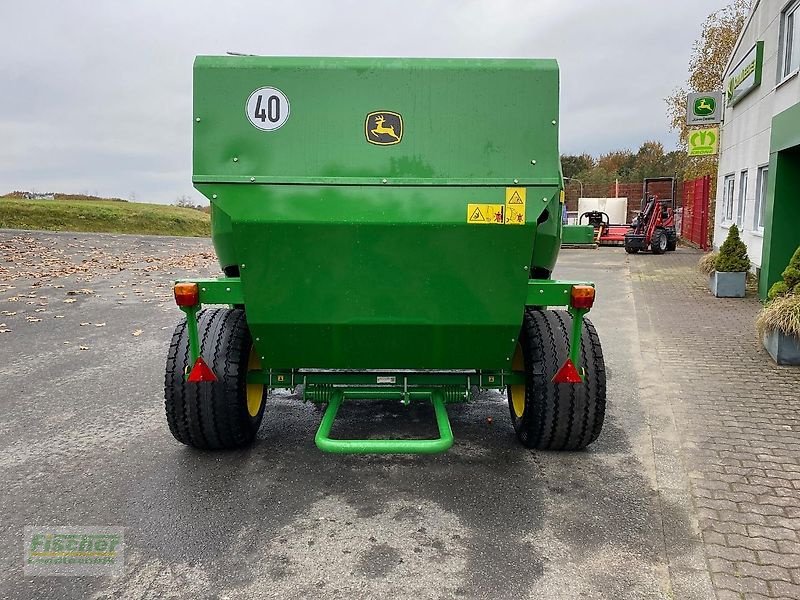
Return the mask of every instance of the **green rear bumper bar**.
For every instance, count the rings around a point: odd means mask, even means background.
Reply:
[[[345,399],[401,399],[401,393],[381,390],[347,390],[339,389],[331,397],[315,437],[315,443],[320,450],[331,453],[346,454],[434,454],[444,452],[452,446],[454,439],[441,391],[437,389],[426,390],[434,409],[440,437],[433,439],[412,439],[408,440],[388,439],[334,439],[329,436],[338,411]]]

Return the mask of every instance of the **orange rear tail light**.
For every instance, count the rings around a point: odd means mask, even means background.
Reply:
[[[180,282],[174,285],[174,295],[177,305],[181,307],[189,307],[199,305],[199,288],[197,283]]]
[[[573,308],[580,309],[588,309],[592,307],[595,299],[595,289],[593,286],[585,285],[576,285],[571,288],[570,300],[570,304]]]

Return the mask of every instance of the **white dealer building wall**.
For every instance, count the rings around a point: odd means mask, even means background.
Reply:
[[[764,42],[762,77],[761,84],[733,106],[726,106],[721,138],[720,158],[717,184],[714,235],[714,245],[717,249],[724,240],[732,223],[736,223],[747,246],[750,259],[757,268],[761,265],[763,234],[763,217],[760,208],[764,206],[770,149],[771,122],[774,116],[800,101],[800,84],[796,68],[784,77],[786,54],[785,41],[787,27],[791,31],[791,24],[800,32],[800,10],[794,15],[793,10],[800,7],[800,0],[761,0],[755,2],[738,41],[724,77],[725,85],[736,72],[740,62],[760,40]]]

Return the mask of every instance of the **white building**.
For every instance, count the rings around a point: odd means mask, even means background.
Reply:
[[[763,298],[769,285],[777,279],[800,240],[800,200],[781,192],[800,171],[800,167],[794,154],[800,141],[800,33],[800,0],[755,0],[725,71],[726,107],[722,131],[713,244],[717,247],[723,242],[732,223],[737,223],[753,264],[762,275],[760,289]],[[793,219],[794,237],[790,228],[781,226],[785,219]],[[779,167],[784,175],[782,184],[773,180]],[[775,119],[779,128],[772,127]]]

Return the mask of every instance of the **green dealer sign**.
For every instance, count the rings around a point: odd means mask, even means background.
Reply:
[[[758,41],[732,71],[732,73],[726,83],[726,93],[728,106],[733,106],[760,85],[762,77],[763,57],[764,41]]]

